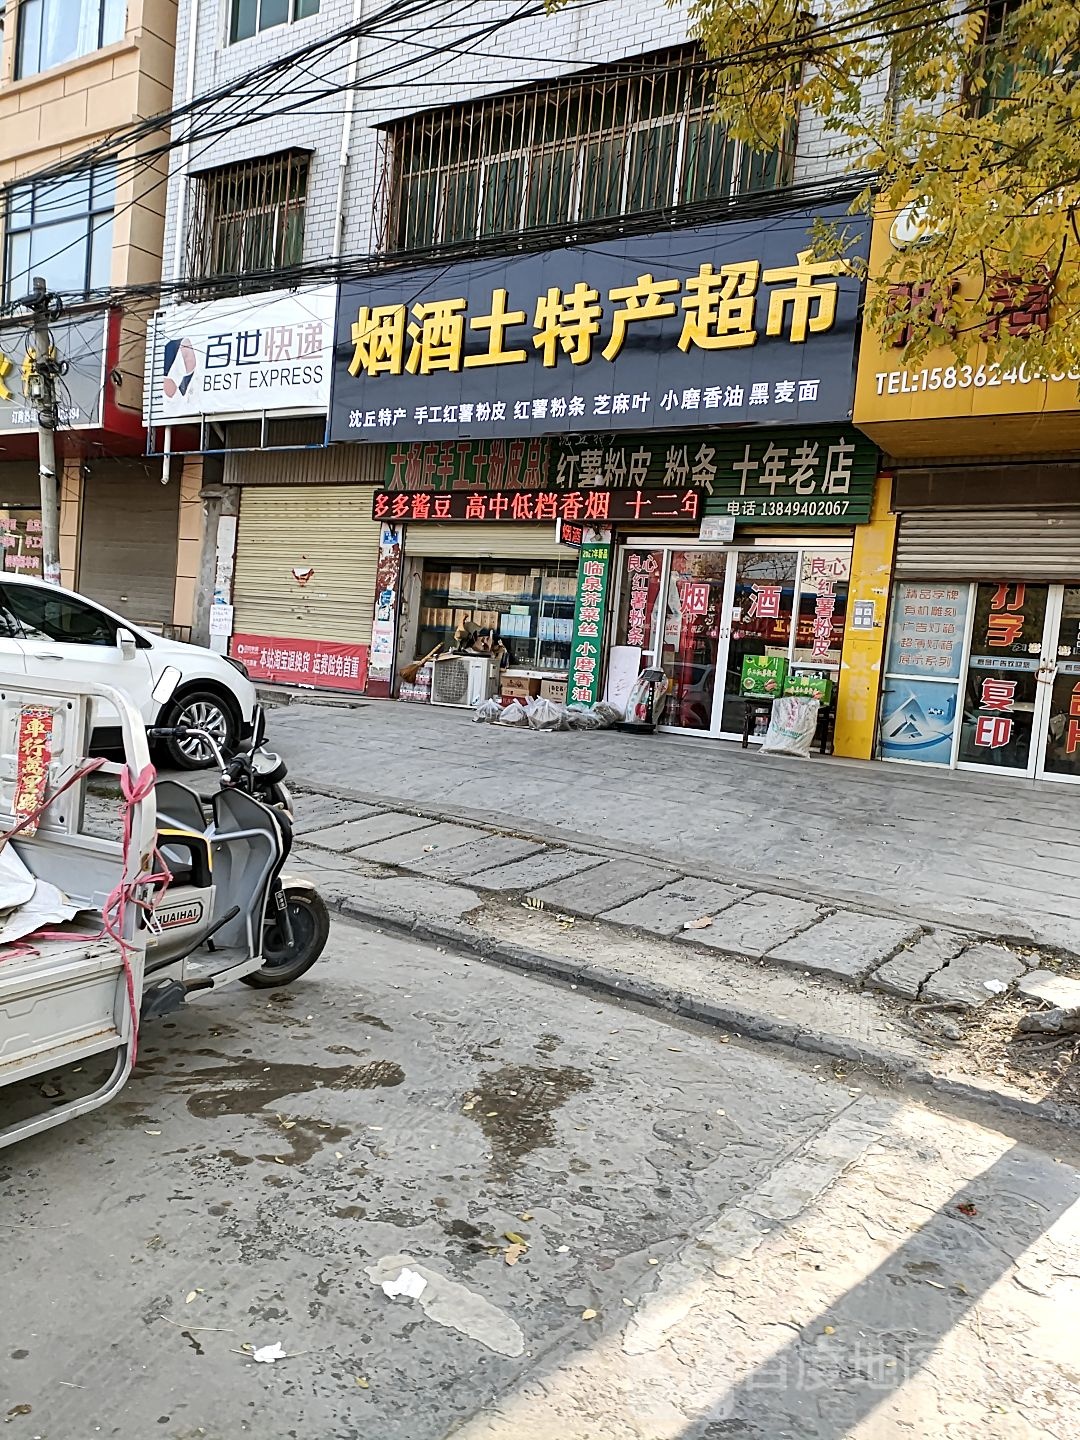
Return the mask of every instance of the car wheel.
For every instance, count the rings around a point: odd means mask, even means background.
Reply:
[[[231,751],[235,745],[237,729],[236,722],[228,705],[215,694],[208,692],[197,692],[186,695],[173,706],[163,724],[169,727],[189,726],[210,732],[222,750]],[[183,770],[194,770],[206,768],[214,762],[214,756],[208,745],[195,737],[171,737],[164,742],[165,751],[173,765]]]

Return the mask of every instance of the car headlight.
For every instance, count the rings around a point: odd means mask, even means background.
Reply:
[[[245,665],[231,656],[226,655],[221,657],[236,670],[246,679],[250,680],[250,675]]]

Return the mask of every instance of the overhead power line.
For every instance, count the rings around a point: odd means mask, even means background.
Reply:
[[[407,22],[445,8],[445,0],[396,0],[374,14],[254,68],[173,108],[119,129],[77,154],[19,177],[15,184],[65,177],[112,159],[169,129],[172,136],[131,158],[138,164],[204,137],[204,130],[179,128],[179,122],[200,117],[214,121],[215,107],[232,99],[244,99],[247,87],[261,87],[295,69],[308,69],[309,63],[359,38],[385,39],[388,49],[399,43],[409,44]],[[897,33],[935,23],[933,14],[928,19],[926,0],[869,0],[861,9],[842,14],[813,30],[813,44],[801,36],[751,47],[736,57],[707,58],[695,63],[704,71],[718,75],[728,68],[753,63],[791,63],[850,42],[856,36],[870,46]],[[351,77],[318,91],[302,91],[298,104],[282,106],[282,91],[275,92],[273,107],[244,114],[226,111],[220,133],[224,134],[353,90],[372,89],[369,76],[357,82]],[[548,13],[545,0],[538,0],[476,28],[496,33],[507,26]],[[430,34],[462,24],[461,17],[482,0],[464,0],[453,13],[415,33]],[[428,48],[431,53],[448,56],[470,53],[475,40],[467,34]],[[613,4],[613,0],[572,0],[553,15],[553,21],[562,14]],[[952,18],[984,10],[986,0],[970,0],[955,11]],[[535,77],[514,77],[511,86],[550,82],[557,77],[547,74]],[[383,72],[383,76],[412,68],[414,59],[406,58]],[[347,59],[327,74],[332,75],[352,68]],[[511,56],[499,53],[483,57],[506,61]],[[545,57],[555,64],[563,63],[563,56]]]
[[[436,73],[465,54],[475,53],[482,41],[503,30],[547,11],[543,0],[533,0],[462,34],[463,17],[481,0],[469,0],[423,29],[409,27],[434,11],[445,12],[445,0],[408,0],[388,5],[358,23],[318,38],[160,115],[135,123],[76,155],[15,182],[67,178],[112,160],[120,177],[150,175],[150,183],[136,190],[136,197],[98,223],[103,227],[171,180],[159,167],[164,156],[180,146],[198,145],[197,161],[225,134],[283,114],[302,113],[350,90],[380,92],[404,71],[415,72],[421,57],[412,52],[356,80],[350,55],[321,76],[313,75],[310,65],[356,37],[385,41],[375,55],[406,46],[411,52],[422,51],[429,68],[414,78],[428,86]],[[612,221],[562,223],[531,233],[518,249],[564,244],[569,236],[612,233]],[[150,285],[94,290],[92,298],[144,298],[190,292],[193,282],[175,279]],[[316,276],[340,278],[345,272],[317,263],[244,279],[255,286],[272,277],[275,283],[311,283]],[[883,12],[879,2],[841,16],[814,33],[816,45],[828,34],[842,36]],[[470,242],[464,247],[433,247],[427,252],[410,251],[409,264],[423,263],[424,258],[489,253],[492,243],[506,248],[508,236],[489,242]],[[290,87],[291,103],[283,105],[281,92],[269,87],[297,68],[324,88]],[[914,15],[925,18],[926,4],[897,0],[886,13],[894,28]],[[710,213],[742,213],[761,204],[761,197],[749,197],[742,202],[710,202]],[[383,268],[401,261],[387,257],[353,256],[352,264],[362,274],[373,265]],[[686,67],[719,76],[730,61],[705,59],[686,62]],[[199,282],[199,290],[235,291],[236,277]],[[144,144],[171,123],[187,120],[187,127],[152,146]],[[610,0],[575,0],[566,10],[593,8]],[[434,44],[417,37],[452,30],[453,37]],[[566,75],[543,75],[531,84],[558,84]],[[760,55],[787,53],[783,45],[760,46]],[[34,266],[45,270],[70,244]],[[616,230],[635,230],[638,221],[618,220]],[[655,212],[656,223],[671,223],[671,211]],[[680,223],[694,214],[693,206],[679,209]],[[851,191],[852,181],[844,180],[836,194]],[[42,209],[64,203],[42,197]],[[124,161],[119,160],[124,150],[142,145]],[[341,72],[350,72],[342,82],[330,83]],[[380,104],[377,114],[384,119],[387,109]],[[514,88],[531,82],[517,78]],[[657,67],[671,68],[658,58]]]

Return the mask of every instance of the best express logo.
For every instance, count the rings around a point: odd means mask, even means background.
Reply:
[[[175,402],[190,396],[224,392],[284,391],[320,385],[324,377],[325,324],[316,320],[296,325],[270,325],[208,335],[197,340],[187,337],[168,341],[164,347],[162,389],[166,399]]]
[[[162,388],[164,396],[169,399],[185,396],[193,381],[197,366],[197,355],[192,341],[186,337],[179,340],[172,340],[167,343],[164,350]]]

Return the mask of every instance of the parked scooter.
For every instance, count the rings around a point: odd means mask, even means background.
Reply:
[[[254,713],[251,737],[241,748],[224,752],[213,740],[207,745],[217,764],[220,788],[240,790],[269,805],[293,815],[292,793],[284,782],[288,772],[284,760],[276,753],[267,748],[265,711],[257,704]],[[181,734],[191,736],[203,733],[188,726],[159,728],[149,732],[151,738]],[[207,822],[212,819],[211,797],[200,797]]]
[[[264,989],[287,985],[306,972],[320,957],[330,933],[327,908],[311,882],[282,874],[292,843],[292,815],[284,762],[265,750],[260,716],[252,742],[244,752],[224,754],[211,733],[193,726],[149,729],[149,739],[197,738],[211,750],[219,771],[219,790],[205,800],[189,787],[168,779],[157,782],[158,847],[173,879],[156,907],[147,944],[142,1017],[160,1017],[178,1008],[195,991],[214,989],[236,980]]]
[[[288,772],[284,759],[266,747],[265,711],[257,705],[251,738],[246,747],[224,757],[222,784],[226,787],[239,789],[272,806],[293,815],[293,803],[291,794],[284,782]]]

